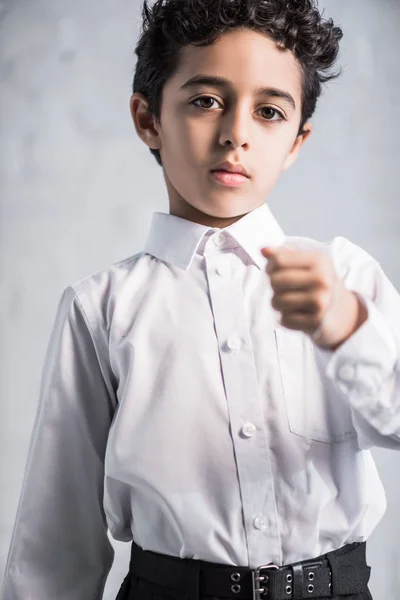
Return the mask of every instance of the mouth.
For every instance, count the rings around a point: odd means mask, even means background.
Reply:
[[[249,181],[249,177],[241,173],[234,172],[228,171],[221,169],[216,170],[212,170],[211,175],[214,181],[224,186],[233,187],[237,187],[243,185]]]

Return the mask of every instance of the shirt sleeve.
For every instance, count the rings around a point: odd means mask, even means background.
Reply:
[[[322,349],[315,345],[316,360],[321,374],[326,377],[337,392],[346,398],[351,407],[353,423],[358,434],[359,444],[362,449],[368,449],[374,446],[400,450],[400,295],[384,272],[380,264],[361,248],[347,241],[355,255],[353,272],[345,286],[355,292],[368,311],[368,318],[355,333],[335,351]]]
[[[114,549],[108,537],[105,513],[103,509],[104,461],[108,433],[112,419],[115,401],[105,367],[97,353],[89,323],[78,297],[72,287],[67,287],[61,295],[47,349],[41,381],[39,399],[8,556],[3,584],[3,600],[96,600],[102,599],[105,583],[114,559]]]

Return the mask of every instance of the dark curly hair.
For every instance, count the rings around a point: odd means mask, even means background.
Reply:
[[[332,19],[324,20],[318,8],[317,0],[156,0],[153,6],[149,7],[148,0],[144,0],[142,11],[142,27],[140,37],[135,49],[137,58],[132,91],[141,93],[148,99],[150,112],[159,122],[161,113],[162,87],[177,69],[181,51],[184,46],[190,44],[201,46],[212,44],[227,30],[242,27],[263,33],[275,40],[280,47],[292,50],[300,65],[302,76],[302,116],[298,135],[303,134],[303,126],[313,114],[322,89],[321,84],[339,76],[341,71],[329,72],[338,55],[340,41],[343,35],[341,28],[334,26]],[[158,164],[162,164],[159,150],[150,149]]]

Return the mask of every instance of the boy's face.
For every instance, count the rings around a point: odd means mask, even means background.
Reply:
[[[290,167],[296,158],[302,144],[311,131],[311,124],[306,124],[307,133],[297,137],[301,118],[301,76],[297,60],[290,51],[279,49],[274,41],[262,34],[246,29],[236,29],[226,33],[213,45],[198,47],[190,45],[183,48],[178,70],[166,83],[163,90],[160,123],[148,118],[146,99],[138,93],[131,97],[131,110],[137,132],[149,147],[160,149],[170,205],[170,213],[212,227],[226,227],[262,204],[276,183],[282,171]],[[237,185],[229,186],[216,179],[211,170],[224,161],[242,164],[250,175]],[[213,83],[187,84],[190,79],[200,76],[224,78],[228,82],[224,86]],[[269,92],[261,93],[260,88],[269,88]]]

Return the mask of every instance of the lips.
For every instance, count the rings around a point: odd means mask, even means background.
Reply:
[[[232,187],[236,187],[241,186],[248,182],[249,178],[241,173],[224,171],[225,170],[218,170],[216,171],[212,171],[211,175],[215,181],[224,186]]]
[[[239,174],[249,178],[249,175],[246,168],[242,164],[238,163],[233,163],[226,161],[221,163],[212,169],[212,172],[226,172],[234,174]]]

